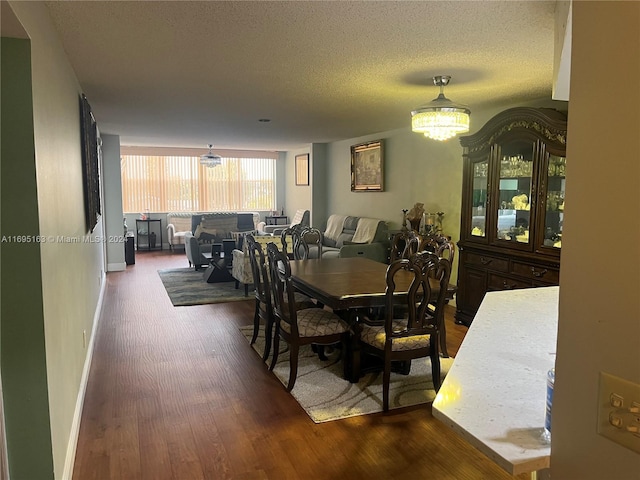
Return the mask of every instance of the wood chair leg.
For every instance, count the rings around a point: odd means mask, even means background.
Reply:
[[[291,391],[295,384],[297,376],[299,347],[297,344],[294,343],[290,345],[290,373],[288,382],[287,387],[287,391]]]
[[[441,325],[439,338],[440,350],[444,358],[449,358],[449,357],[446,344],[446,328],[445,323],[443,318]]]
[[[432,366],[432,374],[434,389],[437,393],[441,385],[441,373],[440,358],[437,354],[432,356],[431,360]]]
[[[244,293],[245,297],[248,296],[248,292],[249,284],[244,284]]]
[[[270,351],[273,340],[273,320],[267,319],[265,327],[265,346],[262,358],[265,363],[269,355]]]
[[[253,335],[250,344],[254,344],[258,336],[260,324],[259,309],[259,305],[258,300],[256,300],[254,316],[254,326]]]
[[[276,322],[275,326],[275,330],[273,338],[273,355],[272,362],[269,369],[272,372],[274,368],[278,358],[279,352],[279,345],[280,337],[279,330],[279,326]]]
[[[389,398],[390,382],[391,366],[391,362],[390,358],[385,358],[384,362],[383,381],[383,411],[386,412],[389,410]]]

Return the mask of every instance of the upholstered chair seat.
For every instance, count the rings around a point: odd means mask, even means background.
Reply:
[[[300,337],[312,337],[343,333],[348,331],[348,325],[343,321],[336,321],[336,314],[319,308],[308,308],[306,309],[297,311],[297,319],[298,333]],[[282,322],[280,327],[288,333],[291,333],[291,328],[288,323]]]
[[[392,338],[391,343],[391,350],[396,351],[413,350],[423,348],[429,348],[430,344],[431,335],[417,335],[419,336],[401,337]],[[364,323],[360,338],[361,341],[381,350],[384,350],[386,339],[385,326],[370,326]],[[393,320],[393,331],[405,331],[407,328],[407,320]]]

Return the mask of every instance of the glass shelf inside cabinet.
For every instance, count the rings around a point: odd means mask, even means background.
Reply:
[[[472,217],[471,230],[470,235],[478,237],[485,237],[486,227],[486,209],[488,182],[488,161],[478,162],[473,164],[473,180],[472,203]]]
[[[499,195],[497,209],[497,239],[528,244],[530,240],[529,233],[530,226],[531,192],[533,169],[533,144],[526,142],[516,142],[503,146],[500,160]]]
[[[545,217],[544,245],[550,247],[561,248],[562,231],[564,211],[565,183],[566,158],[558,156],[550,155],[547,171],[547,187]]]

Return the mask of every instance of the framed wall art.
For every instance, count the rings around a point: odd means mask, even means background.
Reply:
[[[297,186],[309,186],[309,154],[295,155],[295,178]]]
[[[384,191],[384,169],[383,140],[369,142],[355,145],[351,147],[351,191],[356,192],[379,192]]]
[[[85,210],[85,217],[87,230],[91,233],[94,229],[98,222],[98,219],[101,214],[99,177],[99,141],[97,131],[97,125],[90,106],[86,96],[83,93],[80,98],[80,120],[82,159],[82,167]]]

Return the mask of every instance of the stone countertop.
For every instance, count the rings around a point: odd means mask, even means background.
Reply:
[[[487,293],[469,329],[433,404],[433,415],[446,424],[508,472],[513,475],[547,469],[550,462],[550,445],[544,443],[541,438],[545,419],[546,381],[547,371],[555,366],[559,286]]]

